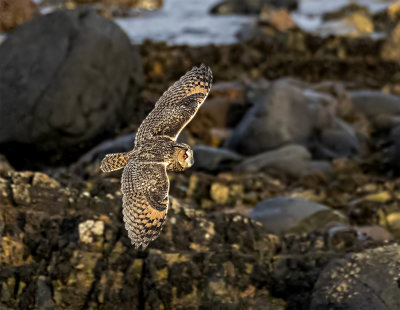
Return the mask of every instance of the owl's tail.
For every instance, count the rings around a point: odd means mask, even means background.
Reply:
[[[109,172],[117,170],[124,168],[127,164],[132,153],[132,151],[124,153],[118,153],[110,154],[106,155],[104,159],[102,160],[100,168],[103,172]]]

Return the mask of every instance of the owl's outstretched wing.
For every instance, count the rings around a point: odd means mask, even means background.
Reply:
[[[169,180],[166,171],[166,166],[162,163],[145,163],[130,161],[124,169],[121,181],[121,188],[123,195],[123,218],[129,237],[137,249],[140,245],[145,249],[149,243],[158,237],[162,229],[168,209],[168,204]]]
[[[165,136],[175,141],[182,130],[190,121],[194,116],[199,108],[206,98],[210,90],[212,82],[212,74],[211,69],[202,64],[200,67],[194,67],[183,76],[168,89],[160,98],[153,109],[145,119],[139,128],[136,136],[135,145],[148,140],[155,136]]]

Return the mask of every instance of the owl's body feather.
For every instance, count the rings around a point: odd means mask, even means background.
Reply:
[[[145,249],[149,243],[158,237],[163,227],[168,209],[169,197],[169,182],[167,171],[182,171],[193,165],[193,152],[188,145],[175,141],[182,130],[196,114],[199,108],[206,98],[210,90],[212,81],[212,74],[209,68],[203,65],[199,68],[195,67],[183,76],[166,91],[158,101],[153,109],[139,127],[135,140],[134,149],[128,153],[110,154],[103,159],[101,166],[102,171],[106,172],[124,168],[121,180],[121,188],[123,195],[123,217],[127,231],[132,243],[137,247],[141,246]]]

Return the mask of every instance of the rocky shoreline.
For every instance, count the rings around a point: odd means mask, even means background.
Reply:
[[[400,309],[400,62],[391,51],[399,47],[396,37],[400,15],[391,11],[369,16],[375,28],[387,26],[387,37],[376,39],[362,35],[321,37],[296,28],[281,30],[267,14],[241,42],[229,45],[177,46],[148,41],[132,46],[128,37],[112,22],[90,11],[70,10],[40,16],[18,27],[0,46],[0,184],[0,309],[344,309]],[[101,174],[98,164],[106,153],[130,151],[139,124],[165,89],[188,69],[204,62],[212,68],[215,80],[210,96],[180,138],[194,148],[195,166],[184,173],[171,174],[171,198],[166,225],[159,238],[145,251],[135,251],[123,227],[121,208],[120,172]],[[347,15],[360,9],[351,8],[338,13]],[[381,23],[383,14],[391,18],[389,23]]]

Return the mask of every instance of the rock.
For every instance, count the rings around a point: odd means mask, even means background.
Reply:
[[[307,144],[310,140],[316,130],[320,130],[324,128],[330,128],[334,122],[334,114],[336,103],[333,97],[329,95],[316,92],[310,89],[302,89],[300,85],[294,80],[283,79],[275,82],[271,85],[266,95],[258,98],[254,106],[246,114],[225,144],[229,148],[245,155],[253,155],[291,143]]]
[[[293,0],[278,1],[274,0],[260,0],[256,1],[248,0],[225,0],[211,8],[210,12],[213,14],[225,15],[230,14],[259,14],[264,6],[268,6],[279,7],[279,8],[283,7],[288,9],[293,10],[297,8],[297,1]]]
[[[361,253],[350,255],[343,259],[339,259],[332,262],[322,271],[316,284],[315,285],[310,310],[329,309],[343,309],[354,310],[358,309],[373,310],[394,310],[400,308],[400,296],[399,292],[400,274],[400,246],[395,244],[368,250]]]
[[[400,163],[399,159],[400,157],[400,125],[392,129],[391,131],[389,141],[390,139],[391,144],[389,152],[390,160],[394,169],[397,173],[400,173]]]
[[[43,276],[39,276],[38,280],[37,281],[37,287],[36,300],[35,307],[36,309],[40,309],[47,310],[54,309],[54,302],[52,299],[52,293],[50,288],[48,284],[50,281]]]
[[[372,122],[376,129],[387,129],[391,128],[395,124],[400,124],[400,97],[393,95],[384,93],[379,91],[367,90],[358,90],[350,93],[353,104],[355,110],[363,114]]]
[[[36,15],[40,13],[35,3],[31,0],[0,0],[0,32],[7,32],[11,31],[17,27],[18,25],[22,24],[31,19]]]
[[[332,128],[328,128],[322,131],[319,142],[317,142],[313,149],[315,156],[319,158],[332,159],[342,157],[349,157],[359,155],[361,147],[355,131],[352,127],[343,121],[339,119],[335,119],[334,124]]]
[[[259,19],[259,23],[263,24],[267,24],[272,26],[278,30],[281,31],[286,31],[290,29],[298,27],[297,26],[297,25],[293,20],[291,17],[290,12],[286,9],[280,9],[276,10],[265,8],[267,9],[262,9],[260,15]]]
[[[100,237],[103,235],[104,231],[104,222],[102,221],[86,220],[86,221],[79,224],[79,231],[80,241],[84,243],[93,243],[93,242],[96,237]]]
[[[275,233],[283,233],[287,232],[302,233],[308,233],[322,227],[330,222],[336,221],[346,223],[348,220],[343,214],[337,211],[333,210],[326,206],[309,201],[291,197],[280,196],[275,198],[267,199],[261,202],[254,207],[248,217],[261,222],[269,230]]]
[[[0,155],[0,177],[8,176],[7,175],[8,173],[14,170],[7,160],[5,156],[1,154]]]
[[[37,18],[18,28],[0,47],[0,69],[2,73],[0,77],[0,124],[0,147],[8,158],[12,158],[14,162],[29,164],[36,161],[47,163],[63,160],[72,160],[85,149],[112,133],[117,128],[132,120],[137,112],[137,92],[142,78],[140,58],[136,50],[132,50],[128,37],[112,22],[92,12],[80,11],[60,11]],[[15,123],[20,125],[16,128],[12,128]]]
[[[386,217],[388,228],[395,238],[398,239],[400,238],[400,212],[395,212],[388,214]]]
[[[333,170],[332,166],[329,162],[316,160],[316,161],[311,160],[311,154],[306,148],[300,145],[291,144],[272,151],[268,151],[251,157],[245,160],[237,166],[236,165],[235,171],[240,172],[253,172],[264,171],[270,173],[284,174],[293,177],[297,178],[312,175],[324,175],[328,176],[333,174]]]
[[[128,134],[123,136],[105,141],[99,144],[83,155],[81,156],[75,164],[73,164],[73,168],[77,173],[84,165],[95,162],[100,161],[104,158],[106,154],[115,153],[120,153],[127,152],[133,149],[136,134]]]
[[[271,167],[275,167],[283,163],[283,165],[294,161],[306,161],[311,159],[311,155],[309,151],[304,147],[300,145],[292,144],[290,145],[284,146],[275,150],[265,152],[251,157],[243,161],[241,164],[237,166],[236,170],[242,172],[255,172],[267,169]]]
[[[241,156],[236,153],[226,149],[213,147],[204,145],[197,145],[193,147],[195,161],[193,169],[203,171],[213,172],[217,172],[231,170],[236,164],[242,160],[242,156]]]
[[[381,57],[386,60],[390,61],[394,61],[400,63],[400,56],[398,51],[400,50],[400,22],[398,22],[396,27],[394,28],[384,44],[383,44],[381,52]]]
[[[378,241],[383,241],[385,242],[394,240],[393,239],[393,235],[383,227],[375,225],[371,225],[373,226],[356,226],[355,229],[373,240]]]

